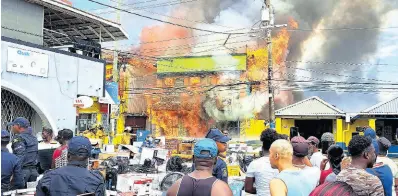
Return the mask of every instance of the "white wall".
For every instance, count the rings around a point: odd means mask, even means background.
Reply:
[[[1,64],[1,87],[7,89],[21,97],[33,107],[44,122],[52,127],[54,131],[64,128],[74,130],[76,122],[76,109],[73,105],[73,100],[79,95],[94,96],[96,97],[103,96],[104,90],[104,79],[105,61],[81,56],[81,55],[47,49],[38,45],[26,43],[3,37],[2,36],[1,48]],[[49,58],[48,78],[9,72],[7,72],[7,54],[9,46],[25,50],[47,54]]]

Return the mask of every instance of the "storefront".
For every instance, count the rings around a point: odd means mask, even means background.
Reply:
[[[319,98],[320,97],[312,97],[296,103],[280,109],[275,112],[276,116],[276,130],[280,133],[285,134],[291,136],[295,135],[299,135],[307,138],[310,136],[316,136],[317,138],[321,138],[322,134],[326,132],[330,132],[334,134],[337,143],[343,144],[343,138],[342,138],[345,114],[343,111]]]

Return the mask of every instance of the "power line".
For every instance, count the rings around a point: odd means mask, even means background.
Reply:
[[[118,8],[110,5],[106,4],[93,0],[88,0],[88,1],[104,6],[128,13],[134,15],[144,18],[160,22],[164,23],[181,27],[189,29],[201,31],[206,32],[221,34],[247,34],[250,32],[245,32],[229,33],[217,31],[215,31],[204,29],[196,28],[174,23],[172,22],[166,21],[159,19],[154,18],[140,14],[131,12],[127,10]]]

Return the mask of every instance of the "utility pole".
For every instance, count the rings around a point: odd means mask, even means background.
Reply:
[[[268,80],[269,108],[269,120],[270,126],[271,128],[275,128],[275,124],[274,99],[273,80],[273,71],[272,50],[272,38],[271,33],[274,28],[288,27],[287,26],[287,24],[275,25],[274,22],[274,12],[273,7],[270,2],[270,0],[264,0],[264,5],[261,11],[261,22],[260,29],[265,29],[266,31],[267,48],[268,52],[268,75],[267,82]]]

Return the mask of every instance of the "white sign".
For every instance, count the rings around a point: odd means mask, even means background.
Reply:
[[[80,96],[82,97],[75,98],[74,101],[74,106],[77,107],[84,108],[88,108],[92,106],[94,102],[93,99],[87,96]]]
[[[107,97],[100,97],[98,100],[99,103],[108,104],[110,104],[111,103]]]
[[[7,71],[12,72],[43,77],[48,77],[49,61],[49,56],[46,54],[44,54],[23,49],[8,47],[8,48]]]

